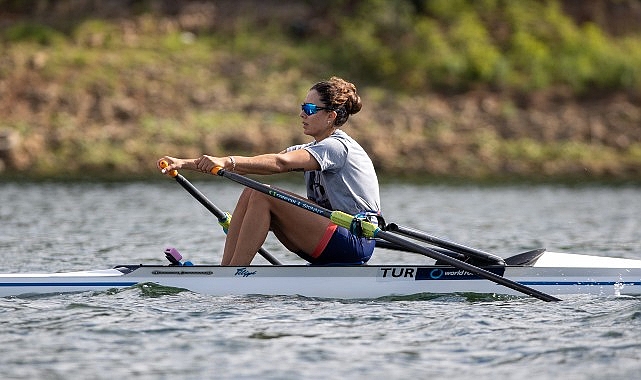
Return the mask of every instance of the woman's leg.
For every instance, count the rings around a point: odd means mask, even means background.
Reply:
[[[289,250],[310,253],[314,250],[324,233],[328,222],[326,218],[259,192],[247,189],[243,192],[232,217],[224,252],[222,265],[229,265],[240,266],[249,265],[258,250],[264,242],[270,229],[272,229],[277,237]]]
[[[245,217],[250,195],[252,191],[249,189],[245,189],[241,194],[234,210],[228,230],[224,248],[223,257],[220,265],[229,265],[233,256],[236,246],[238,240],[238,236]]]

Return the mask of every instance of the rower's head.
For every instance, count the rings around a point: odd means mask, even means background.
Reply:
[[[349,116],[360,111],[362,107],[361,99],[357,92],[355,85],[341,78],[333,76],[328,80],[319,82],[313,85],[310,90],[318,93],[319,99],[329,112],[336,112],[336,116],[333,122],[333,126],[340,127],[348,120]]]

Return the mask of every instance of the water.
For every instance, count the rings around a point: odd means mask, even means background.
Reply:
[[[546,303],[525,297],[497,298],[460,295],[441,296],[425,295],[410,298],[348,301],[294,297],[213,297],[172,289],[141,286],[117,291],[0,299],[0,368],[5,379],[102,379],[125,378],[148,379],[258,378],[281,379],[369,378],[544,379],[637,379],[641,370],[641,297],[572,296],[559,303]],[[224,237],[214,218],[176,183],[169,181],[149,184],[0,184],[0,272],[53,271],[105,268],[124,263],[162,263],[165,246],[177,246],[186,257],[199,264],[219,262]],[[381,189],[386,220],[422,229],[438,236],[506,256],[539,247],[570,252],[641,258],[641,188],[580,188],[515,186],[494,188],[387,185]],[[232,209],[241,187],[216,179],[194,183],[222,209]],[[425,257],[383,250],[374,256],[372,263],[426,263]],[[270,238],[264,247],[285,263],[301,263]],[[258,256],[254,263],[267,263]],[[303,189],[282,185],[299,192]]]

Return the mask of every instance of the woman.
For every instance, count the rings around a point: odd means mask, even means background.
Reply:
[[[354,85],[340,78],[333,77],[328,80],[317,83],[310,89],[301,108],[300,116],[304,133],[314,138],[314,142],[290,147],[279,153],[258,155],[251,157],[236,156],[218,157],[205,155],[195,159],[180,159],[166,156],[161,159],[169,163],[167,170],[180,169],[199,170],[208,173],[217,166],[241,174],[269,174],[304,170],[308,199],[323,207],[333,210],[340,210],[352,215],[365,211],[381,212],[378,181],[371,159],[359,144],[340,129],[351,115],[361,111],[361,100]],[[351,232],[330,222],[324,217],[249,188],[243,191],[234,210],[228,232],[221,265],[248,266],[271,230],[286,248],[313,264],[365,263],[370,259],[375,245],[374,240],[354,236]]]

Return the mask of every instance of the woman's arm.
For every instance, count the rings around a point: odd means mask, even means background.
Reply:
[[[298,149],[293,151],[259,155],[250,157],[242,156],[237,156],[217,157],[208,155],[204,155],[195,159],[184,159],[165,156],[158,161],[158,167],[160,168],[160,162],[164,161],[169,164],[165,169],[168,171],[173,170],[185,169],[205,172],[209,173],[216,167],[221,167],[227,170],[236,172],[240,174],[273,174],[291,171],[298,171],[319,170],[320,166],[310,153],[303,149]]]
[[[320,166],[310,153],[304,149],[293,150],[293,151],[270,154],[265,154],[251,157],[233,156],[236,165],[234,171],[240,174],[273,174],[294,171],[300,171],[319,170]]]
[[[204,156],[200,157],[196,162],[197,169],[207,172],[211,171],[216,166],[220,166],[226,169],[241,174],[270,174],[283,173],[293,171],[316,170],[320,169],[320,167],[312,155],[304,149],[300,149],[287,152],[273,153],[260,155],[251,157],[239,156],[220,157]]]

